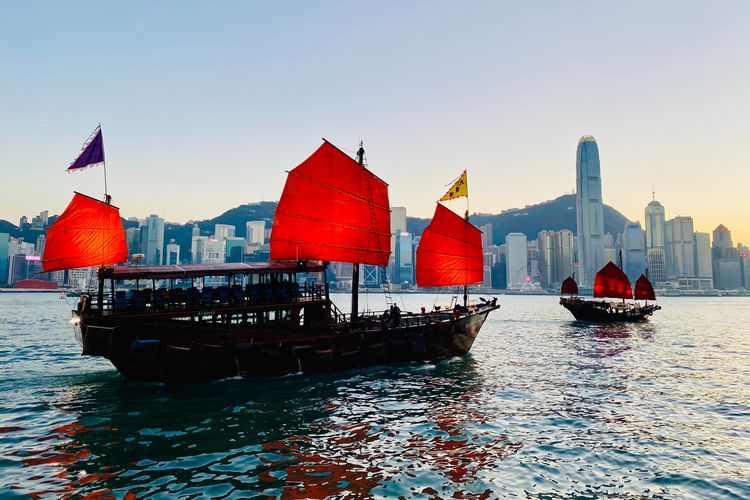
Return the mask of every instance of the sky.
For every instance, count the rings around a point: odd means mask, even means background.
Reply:
[[[575,189],[575,151],[580,136],[595,135],[600,149],[604,202],[641,223],[653,190],[670,217],[692,215],[696,230],[711,232],[720,222],[732,229],[734,242],[750,243],[750,1],[507,2],[386,1],[382,2],[188,2],[33,2],[9,0],[0,5],[0,218],[16,223],[21,215],[61,214],[75,190],[98,197],[104,193],[102,168],[67,175],[65,170],[99,122],[103,125],[109,191],[124,217],[158,214],[176,223],[213,217],[242,203],[279,199],[286,173],[317,149],[324,137],[352,155],[363,140],[369,168],[390,184],[391,206],[406,206],[409,215],[428,217],[451,181],[467,168],[471,211],[494,213],[551,199]],[[466,208],[462,200],[450,204],[459,213]]]

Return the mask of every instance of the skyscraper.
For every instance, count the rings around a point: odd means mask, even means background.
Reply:
[[[592,285],[597,271],[603,266],[603,237],[604,233],[602,196],[599,151],[594,136],[583,136],[578,143],[576,162],[576,213],[579,268],[579,281],[586,285]],[[510,284],[511,280],[510,274],[508,278]]]
[[[666,264],[665,247],[666,243],[665,220],[665,209],[659,202],[654,199],[647,206],[645,210],[645,219],[646,239],[647,261],[651,281],[655,283],[664,282],[666,279]]]
[[[260,246],[265,243],[265,221],[247,221],[246,224],[246,234],[245,241],[247,245],[255,245]]]
[[[235,229],[236,229],[234,225],[222,224],[215,224],[214,236],[218,240],[222,240],[227,238],[231,238],[235,237]]]
[[[695,262],[694,267],[697,277],[710,280],[706,288],[713,288],[713,278],[711,254],[710,236],[709,233],[695,232],[694,235],[694,252]]]
[[[696,277],[694,261],[694,241],[693,220],[691,217],[679,216],[669,220],[665,223],[666,241],[668,249],[666,253],[668,258],[667,273],[669,277],[676,278],[689,278]]]
[[[519,288],[525,283],[527,274],[528,258],[527,237],[522,233],[508,233],[505,238],[506,256],[506,264],[507,288]]]
[[[180,265],[179,253],[180,255],[180,245],[177,244],[174,239],[171,239],[169,243],[166,247],[166,262],[165,260],[166,265]]]
[[[626,222],[623,231],[623,269],[631,282],[635,282],[641,274],[645,274],[646,262],[646,235],[639,222]]]
[[[715,288],[720,289],[739,289],[742,285],[742,266],[739,251],[732,245],[731,231],[725,226],[721,224],[713,231],[712,261],[714,284]]]
[[[141,226],[141,251],[145,256],[144,260],[146,265],[162,265],[164,260],[163,258],[164,246],[164,219],[153,214],[143,220]]]

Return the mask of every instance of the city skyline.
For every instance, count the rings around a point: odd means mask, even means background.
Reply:
[[[391,205],[408,207],[412,216],[429,217],[447,182],[468,167],[471,211],[493,213],[550,199],[575,189],[573,143],[584,134],[596,136],[602,156],[603,198],[631,220],[643,223],[643,206],[654,190],[670,216],[692,215],[696,229],[708,233],[720,223],[732,228],[735,241],[750,242],[750,222],[744,192],[750,183],[747,115],[750,110],[750,63],[744,55],[750,6],[743,2],[615,5],[603,12],[590,2],[568,5],[520,6],[508,4],[442,5],[441,10],[411,5],[390,9],[331,3],[326,10],[296,2],[283,7],[231,3],[218,10],[197,4],[181,11],[166,5],[135,4],[126,12],[107,5],[93,10],[56,4],[13,5],[1,21],[2,58],[8,74],[0,83],[8,103],[0,126],[1,166],[7,183],[18,188],[3,194],[0,215],[13,223],[42,209],[61,214],[74,189],[98,197],[104,192],[101,168],[66,176],[63,171],[87,136],[101,121],[107,154],[109,190],[125,217],[155,213],[172,222],[205,219],[248,201],[278,200],[286,172],[306,158],[324,136],[352,155],[360,139],[364,140],[370,168],[391,185]],[[568,30],[572,23],[586,24],[587,31]],[[210,40],[194,35],[209,32]]]

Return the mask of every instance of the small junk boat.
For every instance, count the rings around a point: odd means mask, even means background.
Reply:
[[[653,288],[647,277],[643,274],[637,279],[634,294],[626,274],[614,263],[610,262],[596,274],[594,286],[594,298],[611,298],[622,299],[622,302],[601,300],[590,300],[578,296],[578,285],[571,276],[562,282],[560,304],[572,313],[577,320],[596,322],[630,322],[645,321],[657,310],[662,309],[659,305],[647,303],[651,300],[657,300]],[[626,299],[645,300],[644,305],[637,302],[626,302]]]
[[[360,263],[386,267],[390,253],[390,211],[387,184],[364,167],[364,150],[360,147],[356,161],[326,141],[310,157],[290,172],[274,217],[271,239],[271,262],[206,265],[135,266],[113,265],[128,260],[124,232],[117,207],[77,193],[63,215],[50,227],[43,262],[44,271],[85,266],[98,266],[99,286],[95,301],[84,295],[71,315],[84,355],[106,357],[128,380],[187,382],[238,376],[272,376],[301,371],[314,372],[413,360],[433,360],[467,354],[488,314],[499,307],[492,301],[464,305],[454,309],[408,313],[392,309],[391,314],[361,313],[358,308],[358,275]],[[443,220],[450,231],[458,222],[439,208],[420,248],[419,274],[430,283],[471,283],[481,279],[481,246],[477,230],[466,223],[460,230],[472,237],[444,255],[428,256],[432,238],[438,243],[455,241],[441,230]],[[325,271],[330,261],[353,263],[352,314],[342,313],[330,299]],[[110,291],[105,294],[104,283],[109,280]],[[432,281],[427,276],[442,276]]]

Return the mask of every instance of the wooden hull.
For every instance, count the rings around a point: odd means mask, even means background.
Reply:
[[[626,304],[626,307],[610,307],[606,301],[587,300],[576,297],[567,298],[563,296],[560,300],[560,304],[572,313],[576,320],[600,323],[616,323],[639,322],[645,321],[652,315],[654,311],[661,309],[660,306],[651,304],[649,305],[636,307],[632,304]]]
[[[499,307],[487,304],[457,318],[448,313],[406,316],[398,327],[384,327],[373,318],[353,324],[336,324],[314,327],[286,327],[282,324],[269,328],[238,328],[231,325],[203,325],[187,321],[145,321],[141,318],[94,316],[81,319],[80,334],[84,355],[102,356],[110,360],[126,379],[178,383],[202,381],[238,376],[249,377],[268,377],[300,372],[328,372],[364,366],[419,360],[433,360],[464,355],[470,350],[488,314]]]

